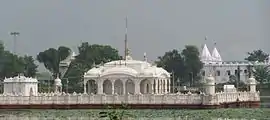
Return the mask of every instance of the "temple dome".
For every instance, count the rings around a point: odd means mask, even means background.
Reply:
[[[95,78],[100,77],[112,75],[117,75],[115,74],[122,76],[122,75],[126,76],[125,75],[136,77],[157,77],[168,78],[170,77],[170,73],[169,73],[165,70],[164,69],[151,64],[146,61],[134,60],[130,58],[131,59],[119,60],[111,61],[99,66],[100,67],[90,69],[89,71],[85,73],[84,77],[87,79]]]
[[[104,64],[104,66],[108,66],[123,65],[142,65],[142,64],[147,66],[151,66],[151,64],[145,61],[142,61],[129,59],[127,60],[118,60],[109,62]]]
[[[170,77],[170,73],[169,73],[165,70],[163,68],[159,68],[155,66],[151,67],[150,67],[144,70],[143,73],[145,76],[156,77],[162,77],[164,74],[165,76],[164,77]]]
[[[104,72],[100,75],[102,76],[116,74],[123,74],[128,75],[135,76],[139,73],[137,71],[129,67],[127,67],[123,65],[124,66],[117,66],[104,70]]]
[[[90,76],[99,76],[101,73],[101,69],[103,68],[97,68],[95,67],[91,69],[85,73],[85,75]]]

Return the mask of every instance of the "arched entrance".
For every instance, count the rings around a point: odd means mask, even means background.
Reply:
[[[108,80],[105,80],[103,83],[103,93],[111,95],[112,93],[112,82]]]
[[[148,94],[152,92],[151,82],[149,80],[145,79],[141,81],[140,84],[140,92],[143,94]]]
[[[123,93],[123,82],[122,81],[118,79],[118,81],[117,79],[114,83],[114,90],[115,94],[122,95]]]
[[[87,87],[87,93],[90,94],[96,94],[97,92],[97,84],[95,80],[91,80],[87,81],[87,85],[86,83]]]
[[[135,92],[135,85],[133,81],[129,79],[128,79],[125,84],[126,90],[126,94],[130,93],[128,94],[134,94]]]

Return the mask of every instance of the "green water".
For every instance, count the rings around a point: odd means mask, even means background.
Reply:
[[[123,113],[127,115],[129,120],[178,120],[182,119],[193,120],[211,120],[218,119],[216,120],[229,119],[241,119],[241,120],[245,119],[250,120],[252,119],[257,120],[261,120],[270,119],[270,108],[259,108],[257,109],[222,109],[200,110],[127,110]],[[54,119],[65,120],[100,120],[99,116],[99,112],[104,111],[113,111],[111,110],[0,110],[0,120],[16,119],[21,120],[50,120]]]

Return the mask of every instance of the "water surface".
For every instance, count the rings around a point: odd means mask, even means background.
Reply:
[[[124,113],[129,120],[177,120],[181,119],[194,120],[214,120],[214,119],[218,120],[227,119],[227,120],[232,119],[245,120],[243,119],[250,120],[252,119],[257,120],[261,120],[270,118],[270,108],[259,108],[257,109],[222,109],[200,110],[155,110],[151,109],[147,110],[125,110]],[[37,120],[53,120],[51,119],[60,120],[103,120],[99,116],[99,112],[104,111],[111,112],[114,110],[94,110],[88,109],[90,110],[83,109],[85,110],[0,110],[0,120]],[[115,110],[118,112],[122,112],[124,110]]]

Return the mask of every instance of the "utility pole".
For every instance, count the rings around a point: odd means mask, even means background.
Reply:
[[[124,50],[125,48],[124,53],[124,60],[126,60],[126,57],[128,53],[128,49],[127,40],[128,26],[128,19],[126,16],[125,23],[126,21],[126,25],[125,28],[126,26],[125,37],[125,45],[124,45],[125,47]]]
[[[18,32],[11,32],[10,35],[13,36],[13,41],[14,39],[13,46],[13,54],[16,55],[17,53],[16,54],[17,50],[16,52],[17,39],[16,41],[17,35],[18,37],[20,33]],[[15,58],[12,59],[12,63],[14,66],[15,62]],[[14,90],[14,86],[12,84],[12,92]],[[15,72],[15,74],[16,74],[16,73]]]
[[[239,88],[240,76],[240,66],[238,64],[237,69],[237,74],[236,78],[237,76],[236,86],[237,90]]]
[[[17,50],[16,52],[17,48],[16,49],[17,45],[17,36],[21,35],[20,34],[19,32],[11,32],[10,35],[13,36],[14,43],[13,48],[13,52],[16,56],[17,52],[16,54]]]

